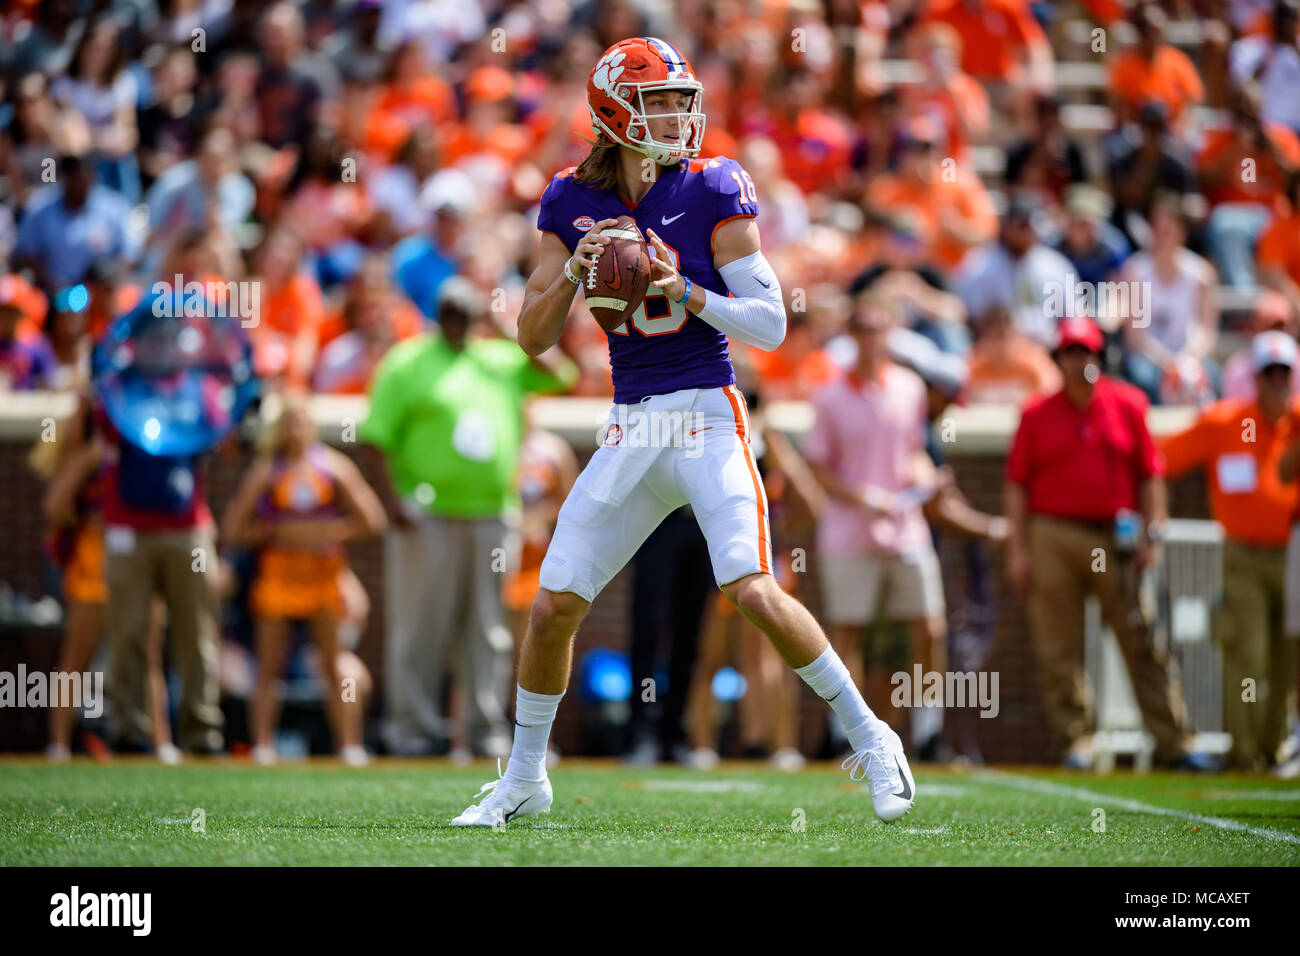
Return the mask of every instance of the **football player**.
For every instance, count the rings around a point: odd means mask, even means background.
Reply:
[[[728,336],[772,351],[785,337],[785,309],[779,281],[760,250],[756,187],[744,169],[729,158],[699,159],[705,124],[701,86],[681,52],[659,38],[624,39],[606,51],[590,74],[586,95],[597,138],[581,165],[557,173],[542,196],[538,226],[542,234],[539,263],[528,281],[518,324],[518,344],[535,356],[557,343],[578,285],[610,239],[601,232],[629,213],[652,245],[652,280],[648,293],[626,322],[608,333],[615,402],[602,444],[576,482],[562,508],[542,569],[519,664],[514,742],[506,773],[480,790],[483,799],[452,820],[453,825],[501,826],[516,818],[549,811],[553,797],[545,766],[549,733],[570,674],[573,636],[594,600],[667,513],[689,502],[708,542],[715,578],[724,595],[770,639],[781,656],[840,716],[854,752],[843,764],[853,780],[867,778],[876,814],[887,823],[902,817],[914,804],[914,783],[899,737],[871,711],[817,622],[774,578],[766,499],[751,450],[748,413],[728,355]],[[659,422],[686,422],[668,443]]]

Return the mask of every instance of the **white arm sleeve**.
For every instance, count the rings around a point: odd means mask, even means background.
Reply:
[[[750,255],[722,266],[717,270],[735,298],[722,296],[705,289],[705,304],[698,314],[704,320],[725,334],[766,351],[772,351],[783,342],[786,331],[786,315],[782,292],[776,276],[760,250]]]

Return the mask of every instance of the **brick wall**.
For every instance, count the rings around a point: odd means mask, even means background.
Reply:
[[[985,669],[1000,672],[1001,713],[996,720],[976,720],[979,743],[986,759],[999,762],[1033,762],[1047,759],[1050,753],[1023,609],[998,573],[996,592],[1000,610],[995,647]],[[25,466],[30,440],[0,436],[0,581],[33,598],[43,593],[40,500],[43,485]],[[352,564],[372,597],[372,615],[358,651],[370,667],[382,693],[384,644],[383,571],[382,547],[373,540],[350,548]],[[626,570],[616,578],[598,600],[578,636],[576,660],[590,647],[626,648],[629,578]],[[959,486],[978,509],[1000,512],[1002,460],[1001,455],[963,455],[951,458]],[[247,462],[237,450],[216,455],[208,468],[209,498],[214,513],[219,516]],[[1206,517],[1205,482],[1198,476],[1174,483],[1170,488],[1171,514],[1180,517]],[[806,752],[815,752],[821,741],[825,707],[804,688],[800,739]],[[555,738],[562,751],[575,752],[579,745],[580,709],[570,704],[561,708]],[[814,562],[809,561],[808,572],[798,577],[799,592],[816,615],[820,607]],[[784,548],[809,547],[806,528],[781,544]],[[957,553],[950,539],[941,554],[947,570],[952,568]]]

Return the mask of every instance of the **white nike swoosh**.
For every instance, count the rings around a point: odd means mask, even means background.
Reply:
[[[686,213],[682,212],[673,217],[669,218],[665,217],[661,217],[661,224],[665,226],[669,225],[677,219],[681,217]]]

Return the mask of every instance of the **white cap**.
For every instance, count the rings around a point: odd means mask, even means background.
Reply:
[[[457,169],[443,169],[429,178],[422,188],[420,199],[425,208],[432,212],[447,210],[462,217],[473,211],[478,202],[477,190],[472,180],[464,173]]]
[[[1253,370],[1258,372],[1272,365],[1283,365],[1291,369],[1295,366],[1297,355],[1297,342],[1291,335],[1281,331],[1264,331],[1253,337],[1251,348]]]

